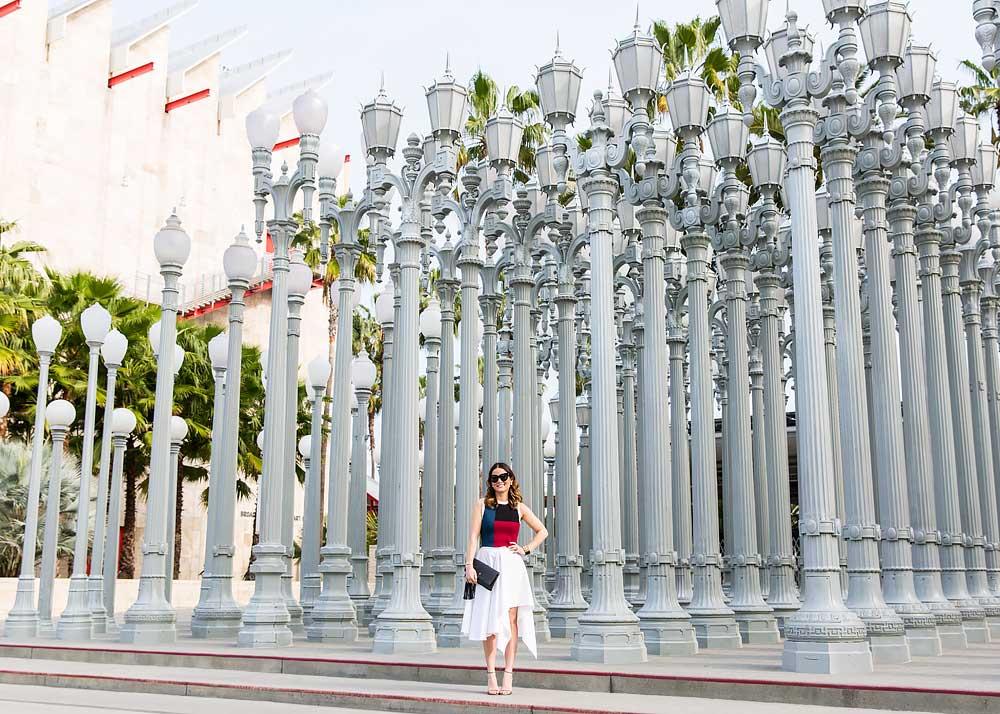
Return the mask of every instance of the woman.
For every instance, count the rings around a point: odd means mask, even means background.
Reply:
[[[474,599],[467,600],[462,625],[462,634],[470,640],[483,641],[488,681],[487,693],[491,695],[508,695],[512,693],[514,664],[519,636],[533,655],[537,657],[533,617],[534,599],[523,557],[538,548],[548,534],[543,524],[522,500],[516,478],[510,466],[504,463],[496,463],[489,470],[485,497],[478,500],[472,509],[470,532],[465,554],[465,576],[468,583],[477,583],[477,574],[473,564],[474,557],[499,573],[491,591],[476,584]],[[497,686],[495,664],[497,648],[503,649],[505,665],[502,688]],[[534,537],[522,548],[517,542],[521,520],[534,531]]]

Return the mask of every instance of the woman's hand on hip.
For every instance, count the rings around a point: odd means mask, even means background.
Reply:
[[[467,562],[465,565],[465,574],[466,582],[473,584],[477,584],[477,574],[471,562]]]
[[[526,554],[523,548],[515,542],[510,542],[508,546],[508,550],[523,557],[523,556],[527,555]]]

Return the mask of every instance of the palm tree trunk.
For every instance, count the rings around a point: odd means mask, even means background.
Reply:
[[[119,562],[119,569],[118,578],[134,578],[135,561],[134,552],[136,517],[136,475],[129,469],[125,474],[125,508],[121,541],[121,552]]]

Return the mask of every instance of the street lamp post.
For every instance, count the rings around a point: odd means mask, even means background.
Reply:
[[[175,547],[178,530],[181,524],[176,521],[178,515],[176,506],[178,489],[182,489],[183,485],[178,483],[179,455],[181,447],[187,435],[188,429],[186,421],[181,417],[174,415],[171,419],[170,450],[170,479],[167,503],[168,509],[167,548],[165,568],[165,591],[167,601],[172,604],[172,589],[175,566]]]
[[[229,304],[223,412],[218,435],[213,429],[212,467],[217,470],[216,488],[209,491],[209,519],[213,525],[206,543],[203,583],[199,601],[192,614],[191,629],[193,637],[229,639],[238,635],[242,613],[233,596],[232,579],[233,558],[235,553],[234,528],[242,366],[245,295],[257,267],[257,257],[242,230],[224,252],[223,263],[231,296]]]
[[[165,584],[167,544],[167,510],[173,506],[168,501],[170,418],[172,410],[175,373],[176,319],[178,308],[178,284],[183,266],[190,254],[191,241],[175,214],[171,214],[165,225],[154,238],[154,249],[164,281],[159,333],[160,345],[158,352],[148,497],[147,521],[142,544],[143,560],[137,599],[125,614],[125,624],[121,631],[121,641],[130,644],[156,644],[173,642],[176,638],[176,614],[166,597]]]
[[[351,363],[351,379],[354,386],[358,407],[355,419],[356,443],[352,453],[350,483],[348,498],[348,544],[351,549],[352,578],[349,584],[349,594],[359,614],[364,611],[370,597],[368,585],[367,510],[367,446],[370,436],[367,432],[368,426],[369,401],[376,379],[376,367],[363,348]]]
[[[273,182],[270,173],[271,154],[278,130],[278,119],[261,107],[247,116],[248,139],[252,149],[254,178],[255,230],[259,238],[264,232],[264,213],[268,198],[272,199],[274,212],[266,227],[274,245],[271,313],[268,344],[270,353],[266,380],[271,386],[265,394],[263,463],[258,511],[260,539],[253,549],[255,582],[254,593],[244,613],[237,641],[243,647],[287,646],[291,644],[290,615],[283,597],[281,581],[286,569],[284,558],[286,550],[282,543],[283,481],[288,477],[285,449],[295,449],[295,443],[287,443],[288,398],[296,396],[286,393],[287,370],[296,368],[287,361],[289,246],[298,225],[292,217],[293,204],[298,193],[302,192],[304,221],[311,221],[320,134],[326,122],[327,105],[315,91],[307,91],[293,102],[293,115],[300,134],[298,166],[290,178],[284,166],[280,177]]]
[[[108,615],[104,606],[103,584],[104,580],[102,571],[106,534],[110,460],[112,444],[112,418],[114,410],[116,378],[128,346],[128,342],[124,335],[116,330],[111,330],[105,337],[101,350],[101,355],[107,371],[107,380],[99,466],[98,487],[95,516],[95,525],[88,590],[89,596],[88,606],[91,612],[93,634],[103,634],[107,632],[108,624]]]
[[[92,621],[89,604],[87,566],[88,560],[90,485],[93,474],[93,442],[95,429],[97,384],[100,349],[111,326],[111,315],[101,306],[95,303],[81,313],[81,324],[89,352],[89,360],[79,492],[77,502],[77,511],[73,566],[66,608],[60,617],[56,630],[57,638],[63,640],[90,640],[93,635]]]
[[[118,572],[119,549],[119,521],[121,509],[123,467],[127,442],[136,425],[136,418],[133,412],[125,408],[116,408],[111,415],[111,438],[113,449],[108,516],[107,544],[104,555],[103,572],[103,610],[107,616],[107,632],[113,634],[119,633],[115,613],[115,591]]]
[[[35,570],[37,546],[38,514],[45,435],[45,420],[49,369],[53,355],[62,335],[62,325],[48,314],[32,323],[32,336],[39,359],[39,369],[35,408],[35,415],[29,476],[28,496],[25,508],[25,531],[23,541],[21,564],[14,605],[5,621],[4,632],[9,638],[37,637],[39,624],[39,609],[35,601]]]
[[[439,469],[438,433],[439,419],[438,405],[439,401],[439,357],[441,341],[441,321],[442,313],[437,299],[432,296],[428,305],[420,314],[420,330],[426,351],[426,392],[424,413],[422,417],[424,424],[424,463],[422,487],[422,522],[427,528],[427,537],[423,544],[423,549],[429,556],[432,545],[440,541],[438,531],[449,524],[441,522],[438,516],[438,507],[442,492],[442,475]],[[428,558],[426,570],[430,581],[425,607],[434,619],[438,616],[443,603],[433,598],[435,576],[431,568],[433,560]]]
[[[62,479],[62,460],[65,440],[69,428],[77,416],[74,408],[67,400],[53,400],[45,409],[45,419],[48,424],[52,442],[49,466],[50,470],[41,571],[41,585],[39,599],[39,616],[41,629],[48,634],[52,631],[52,595],[56,564],[56,548],[58,537]]]
[[[324,399],[331,371],[331,366],[325,354],[319,354],[309,363],[307,371],[311,405],[311,425],[307,453],[302,456],[309,459],[306,477],[301,547],[301,570],[300,601],[303,608],[303,619],[306,626],[312,623],[312,612],[321,590],[319,567],[320,561],[320,537],[322,518],[322,505],[320,499],[322,476],[322,425],[325,408]]]

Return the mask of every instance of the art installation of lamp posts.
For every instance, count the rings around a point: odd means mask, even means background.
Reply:
[[[383,88],[360,110],[368,169],[363,197],[336,199],[343,156],[319,146],[328,108],[314,91],[294,101],[301,153],[294,173],[270,174],[279,120],[264,107],[247,117],[254,178],[255,233],[275,243],[257,544],[253,551],[254,594],[243,612],[232,595],[243,299],[256,268],[256,255],[241,232],[224,257],[231,296],[228,328],[209,345],[215,382],[205,574],[191,634],[256,647],[290,646],[295,634],[317,643],[355,642],[365,631],[377,653],[422,654],[462,645],[464,545],[485,469],[495,460],[511,461],[526,500],[554,533],[528,560],[538,640],[563,640],[574,660],[625,665],[659,656],[782,642],[785,670],[820,673],[861,672],[1000,638],[1000,355],[998,343],[1000,213],[995,195],[997,151],[958,108],[957,87],[934,76],[935,55],[910,41],[911,15],[903,0],[823,0],[836,39],[822,55],[790,9],[781,28],[766,33],[768,0],[716,0],[726,41],[738,54],[739,95],[715,106],[706,82],[691,70],[663,78],[663,49],[637,24],[611,55],[619,90],[594,92],[587,126],[572,138],[584,73],[558,49],[535,77],[546,133],[527,181],[515,180],[525,126],[509,107],[499,106],[483,125],[484,155],[458,168],[469,97],[449,69],[425,91],[431,133],[407,136],[393,171],[403,114]],[[154,245],[164,279],[148,514],[139,591],[120,635],[124,643],[157,644],[174,640],[176,616],[171,605],[171,419],[178,281],[191,242],[172,215]],[[98,347],[105,338],[108,391],[100,460],[94,554],[100,564],[86,580],[87,528],[78,528],[70,602],[55,631],[65,639],[116,631],[113,616],[122,458],[135,418],[114,405],[114,378],[125,351],[107,319],[85,329],[91,352],[83,442],[93,443]],[[322,271],[333,254],[339,265],[334,363],[323,354],[308,365],[309,432],[296,432],[300,311],[314,277],[291,245],[296,200],[310,225],[317,193]],[[48,364],[61,336],[58,323],[42,319],[32,329],[41,365],[24,547],[34,549],[46,413],[55,451],[76,414],[66,401],[46,405]],[[32,638],[50,620],[58,500],[49,500],[38,611],[30,558],[25,558],[6,634]],[[381,283],[373,314],[383,330],[381,375],[366,351],[353,355],[352,336],[361,250],[371,251]],[[381,388],[379,506],[374,589],[369,588],[366,534],[370,398]],[[975,0],[973,14],[987,70],[1000,50],[1000,6],[993,0]],[[300,591],[295,592],[292,565],[295,455],[306,464]],[[93,451],[85,446],[78,518],[84,525]],[[777,112],[777,125],[752,126],[751,108],[758,100]],[[789,455],[788,392],[794,395],[796,457]],[[863,62],[873,71],[865,97],[856,89]],[[425,351],[426,397],[420,402],[421,348]],[[321,452],[329,397],[329,453]],[[329,476],[326,503],[319,502],[324,464]],[[662,95],[668,115],[646,111]]]

